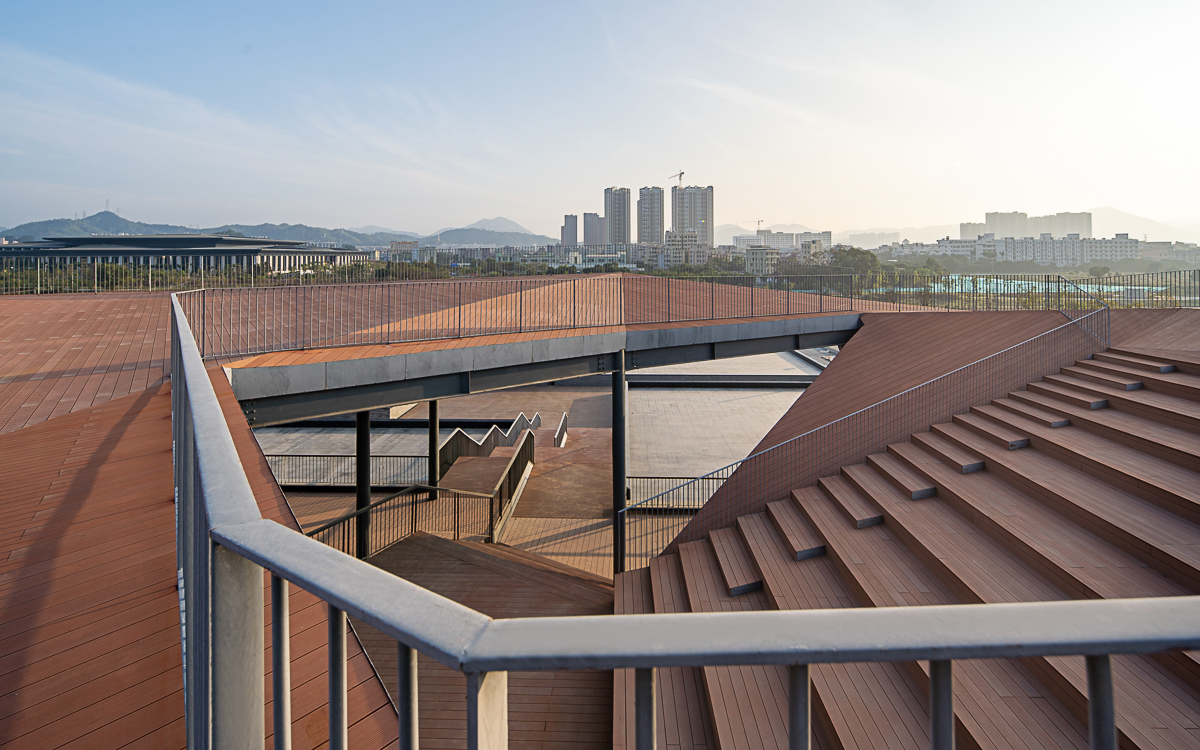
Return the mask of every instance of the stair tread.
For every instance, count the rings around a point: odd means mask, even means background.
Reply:
[[[914,690],[903,665],[894,663],[875,664],[819,664],[811,668],[814,715],[824,713],[843,747],[879,747],[906,746],[918,738],[916,747],[928,744],[928,715],[922,703],[924,691]],[[764,588],[776,609],[809,609],[854,607],[853,598],[845,589],[840,577],[825,556],[797,563],[789,559],[785,545],[768,520],[756,513],[746,518],[745,533],[756,538],[756,562],[764,572]],[[877,721],[862,721],[863,716],[875,717]],[[832,502],[818,493],[825,504]]]
[[[1081,360],[1076,363],[1076,368],[1111,373],[1117,375],[1140,378],[1146,388],[1155,390],[1156,386],[1167,387],[1178,387],[1194,394],[1200,394],[1200,376],[1188,374],[1177,370],[1172,372],[1164,373],[1157,373],[1126,366],[1116,362],[1089,360]]]
[[[835,565],[865,605],[877,607],[946,605],[963,603],[903,542],[892,535],[886,524],[863,531],[853,530],[842,516],[827,502],[811,502],[807,509],[812,523],[826,541]],[[987,739],[999,734],[1025,735],[1027,739],[1011,743],[1033,747],[1048,747],[1061,745],[1061,734],[1066,732],[1076,747],[1086,746],[1086,728],[1082,722],[1069,720],[1064,706],[1056,705],[1049,716],[1040,701],[1058,702],[1044,695],[1034,698],[1023,686],[1037,683],[1037,678],[1024,666],[1008,660],[967,661],[956,664],[956,716],[976,741],[988,747]],[[920,691],[928,691],[927,667],[909,663],[906,673]],[[1008,699],[1003,711],[985,700],[1000,685],[1005,686]],[[889,484],[878,476],[874,486],[881,487]],[[893,494],[890,502],[897,503],[899,498]]]
[[[882,514],[859,494],[847,480],[840,476],[822,477],[819,481],[820,486],[839,508],[844,515],[859,528],[864,528],[882,522]]]
[[[768,514],[787,546],[794,560],[798,561],[823,554],[825,550],[823,544],[799,511],[793,500],[771,502],[767,504]]]
[[[1106,399],[1052,382],[1037,382],[1026,385],[1026,391],[1040,393],[1092,410],[1097,410],[1107,407],[1108,403]]]
[[[972,407],[971,412],[964,414],[957,414],[952,417],[952,423],[960,424],[980,434],[986,439],[999,444],[1009,450],[1016,450],[1027,446],[1029,442],[1028,436],[1021,431],[1002,425],[997,424],[978,415],[977,411],[980,407]]]
[[[1109,400],[1143,406],[1162,411],[1166,415],[1177,415],[1200,421],[1200,403],[1186,399],[1144,389],[1133,391],[1119,391],[1102,385],[1064,376],[1047,376],[1047,380],[1063,387],[1091,394]]]
[[[700,669],[692,667],[682,668],[658,668],[656,684],[657,727],[659,747],[702,748],[714,748],[715,739],[712,732],[712,723],[706,702],[699,697],[703,694],[703,677]],[[690,612],[679,556],[672,554],[650,558],[649,570],[655,613],[668,614]],[[627,732],[627,748],[636,747],[634,727],[630,726]],[[633,670],[626,670],[629,674],[629,696],[633,696]],[[635,704],[631,701],[629,708],[632,717]]]
[[[1110,352],[1100,352],[1093,355],[1093,358],[1102,361],[1113,361],[1148,370],[1163,373],[1170,372],[1174,369],[1174,365],[1168,362],[1156,360],[1145,357],[1140,357]]]
[[[906,456],[903,462],[906,466],[913,462],[927,461],[943,463],[964,474],[984,470],[984,461],[961,449],[932,432],[912,434],[910,443],[901,443],[888,446],[888,453],[898,457],[903,453],[917,448],[914,454]]]
[[[1002,398],[992,401],[995,405],[1021,415],[1039,424],[1053,428],[1067,427],[1071,422],[1069,418],[1024,402],[1008,398]]]
[[[1139,439],[1147,446],[1175,454],[1185,462],[1200,461],[1200,437],[1194,433],[1127,413],[1110,409],[1086,410],[1044,395],[1025,391],[1010,394],[1009,400],[1033,404],[1035,408],[1057,411],[1081,429],[1093,427],[1105,430],[1105,437],[1112,439],[1115,434]]]
[[[907,468],[903,463],[887,453],[869,455],[867,460],[870,465],[880,469],[884,472],[884,476],[900,491],[911,499],[916,500],[931,496],[936,492],[934,486],[923,477]],[[857,475],[855,466],[843,468],[843,473],[847,475],[857,487],[858,483],[853,480]],[[855,465],[864,470],[868,468],[864,465]]]
[[[1168,510],[1200,522],[1200,474],[1160,458],[1151,456],[1077,427],[1072,427],[1053,430],[1032,423],[997,407],[977,407],[982,415],[1028,433],[1035,438],[1035,448],[1043,452],[1056,448],[1054,457],[1063,462],[1074,460],[1082,463],[1089,472],[1099,472],[1112,482],[1128,489],[1147,500],[1161,504],[1164,495],[1171,501]]]
[[[745,543],[738,531],[732,527],[712,530],[709,534],[709,539],[719,562],[721,571],[730,597],[762,589],[762,579],[755,567]]]
[[[782,667],[758,665],[731,667],[702,667],[704,688],[718,748],[787,747],[786,671]],[[763,592],[753,592],[736,598],[729,596],[715,551],[708,539],[679,544],[679,559],[689,603],[693,612],[758,611],[771,609]]]
[[[942,573],[962,595],[980,603],[1060,600],[1068,598],[1065,592],[1049,583],[997,541],[948,506],[943,499],[937,498],[921,503],[885,501],[886,527],[896,533],[924,562]],[[1200,700],[1163,667],[1145,657],[1117,657],[1114,661],[1114,688],[1118,695],[1118,728],[1140,746],[1156,746],[1164,740],[1157,732],[1169,733],[1186,746],[1189,728],[1195,723],[1194,715],[1200,712]],[[1074,706],[1078,718],[1086,717],[1087,678],[1082,660],[1059,657],[1036,657],[1028,661],[1043,664],[1049,671],[1041,683],[1065,705]],[[1167,718],[1156,707],[1163,697],[1147,693],[1143,687],[1170,681],[1175,711]],[[931,466],[949,481],[969,482],[987,476],[988,472],[963,476],[941,467]],[[1003,451],[978,440],[999,454]],[[1010,459],[1027,453],[1005,454]]]
[[[1153,504],[1117,489],[1080,470],[1072,468],[1036,451],[1011,454],[982,440],[964,429],[951,426],[948,430],[952,437],[988,459],[990,471],[1026,479],[1027,491],[1036,491],[1040,499],[1092,531],[1112,541],[1126,545],[1127,550],[1140,555],[1144,562],[1173,573],[1176,579],[1200,581],[1200,528]]]
[[[1135,376],[1131,377],[1127,375],[1073,366],[1062,367],[1060,373],[1069,375],[1074,378],[1112,386],[1124,390],[1136,390],[1143,387],[1143,378]]]

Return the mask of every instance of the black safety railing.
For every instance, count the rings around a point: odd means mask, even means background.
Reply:
[[[324,487],[355,487],[356,455],[278,454],[267,454],[265,457],[278,484],[283,486]],[[370,485],[378,487],[401,487],[427,482],[428,459],[424,456],[390,455],[371,455]]]

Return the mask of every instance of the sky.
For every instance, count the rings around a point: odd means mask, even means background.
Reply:
[[[554,237],[565,213],[603,212],[603,187],[670,186],[668,176],[684,170],[684,184],[713,185],[716,224],[797,223],[833,231],[982,221],[984,212],[1020,210],[1033,215],[1109,206],[1183,227],[1200,226],[1200,152],[1194,134],[1200,115],[1200,72],[1193,32],[1200,27],[1200,2],[704,2],[222,2],[60,2],[8,3],[0,29],[0,226],[119,208],[127,219],[194,226],[268,222],[340,227],[375,225],[422,233],[500,215]]]

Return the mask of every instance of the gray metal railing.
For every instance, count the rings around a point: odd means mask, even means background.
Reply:
[[[723,500],[717,515],[704,518],[704,528],[717,528],[734,524],[738,516],[785,497],[790,490],[812,485],[820,478],[837,473],[842,466],[861,462],[870,454],[886,450],[888,444],[906,440],[910,434],[923,431],[974,405],[990,402],[1105,348],[1109,338],[1109,309],[1086,293],[1055,286],[1055,300],[1065,303],[1063,312],[1070,322],[846,416],[709,473],[658,492],[617,512],[615,530],[626,570],[648,564],[649,559],[680,542],[692,540],[685,524],[715,497]],[[680,509],[670,514],[664,509]]]
[[[838,610],[529,618],[494,620],[274,522],[263,519],[181,305],[172,298],[172,419],[177,517],[177,550],[187,735],[189,748],[257,746],[265,738],[263,570],[270,571],[272,715],[275,748],[290,748],[291,711],[288,588],[295,583],[328,605],[328,742],[333,750],[347,748],[346,614],[353,615],[397,641],[399,747],[417,750],[417,650],[466,675],[467,745],[470,750],[507,748],[507,672],[573,669],[635,669],[637,750],[655,747],[655,668],[767,664],[789,666],[790,749],[808,748],[810,735],[809,664],[931,660],[930,715],[933,748],[953,747],[952,660],[1063,655],[1087,656],[1091,747],[1115,750],[1116,736],[1110,655],[1200,649],[1200,597]]]
[[[274,351],[352,345],[386,344],[463,337],[647,323],[711,320],[818,313],[912,310],[1091,310],[1120,303],[1163,307],[1200,303],[1196,295],[1200,272],[1170,272],[1147,277],[1110,277],[1093,284],[1093,280],[1071,281],[1055,275],[1009,276],[925,276],[881,274],[752,277],[748,276],[677,278],[623,274],[575,277],[534,277],[471,280],[195,290],[178,295],[203,356],[242,356]]]

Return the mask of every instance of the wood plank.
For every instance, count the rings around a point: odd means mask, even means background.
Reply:
[[[788,548],[794,560],[798,561],[825,554],[824,545],[796,507],[794,496],[791,500],[774,502],[767,505],[767,512],[769,517]]]
[[[865,528],[882,522],[883,518],[879,510],[864,499],[845,478],[838,476],[823,477],[819,481],[819,485],[826,495],[831,498],[846,518],[858,528]]]
[[[761,575],[755,567],[743,540],[736,530],[731,528],[713,530],[708,536],[716,556],[728,594],[732,597],[762,589]]]

